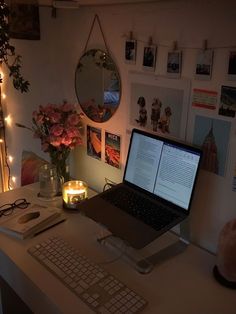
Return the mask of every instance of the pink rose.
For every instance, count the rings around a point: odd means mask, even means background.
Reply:
[[[59,123],[61,118],[61,114],[58,112],[52,112],[48,114],[49,119],[51,123]]]
[[[62,137],[62,139],[61,143],[65,145],[65,146],[69,146],[71,144],[72,140],[69,136],[65,135],[67,136]]]
[[[76,125],[80,122],[80,118],[78,114],[76,113],[69,115],[67,119],[67,123],[68,125],[72,125],[72,126]]]
[[[50,130],[50,134],[56,137],[61,136],[63,132],[63,130],[64,130],[62,126],[58,124],[56,124],[52,126]]]
[[[72,137],[76,137],[80,136],[80,134],[78,128],[77,128],[73,126],[66,129],[66,131],[67,135],[72,138]]]
[[[55,147],[59,147],[61,144],[62,138],[60,137],[51,136],[50,139],[50,144]]]

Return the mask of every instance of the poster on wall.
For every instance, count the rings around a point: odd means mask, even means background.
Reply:
[[[99,128],[97,128],[87,125],[87,155],[97,159],[101,160],[101,129]]]
[[[195,76],[196,79],[207,80],[211,80],[213,61],[213,50],[209,49],[205,49],[207,50],[202,50],[197,53],[196,63]]]
[[[105,131],[105,162],[110,165],[116,168],[120,168],[120,160],[121,138],[119,135]]]
[[[164,78],[146,77],[139,76],[138,74],[132,74],[130,77],[130,90],[131,94],[130,113],[130,125],[166,135],[184,139],[185,137],[186,126],[187,120],[188,100],[190,88],[190,82],[187,80],[176,80]]]
[[[194,107],[204,108],[207,109],[214,110],[216,109],[217,101],[217,96],[219,94],[215,91],[194,88],[193,90],[192,105]]]
[[[219,110],[219,115],[221,115],[231,117],[235,117],[236,105],[236,87],[226,86],[222,86],[221,89],[220,105]]]
[[[236,51],[230,51],[229,54],[228,71],[228,79],[231,80],[236,80]]]
[[[198,146],[202,148],[203,153],[201,167],[205,170],[216,174],[221,176],[225,176],[225,171],[227,158],[227,154],[229,143],[231,124],[230,122],[214,118],[196,115],[194,125],[193,144]]]
[[[171,51],[173,52],[169,52],[167,58],[167,76],[173,78],[178,78],[181,76],[182,58],[182,52],[180,51]]]

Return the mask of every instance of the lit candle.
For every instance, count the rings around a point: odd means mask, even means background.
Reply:
[[[87,199],[87,195],[88,187],[86,183],[82,181],[75,180],[73,181],[69,181],[63,184],[62,192],[63,200],[63,207],[67,209],[77,209],[80,202],[86,199]]]

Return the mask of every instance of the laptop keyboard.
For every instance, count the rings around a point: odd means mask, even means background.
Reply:
[[[115,206],[125,211],[131,215],[147,224],[153,228],[158,231],[164,227],[168,225],[173,221],[179,217],[179,216],[162,205],[158,205],[150,200],[124,187],[120,187],[116,189],[111,190],[106,193],[102,194],[102,198],[111,203]]]
[[[52,237],[29,248],[28,251],[31,255],[51,272],[85,303],[86,303],[94,313],[107,314],[111,313],[118,314],[124,313],[128,314],[135,313],[140,313],[148,303],[144,298],[129,288],[123,283],[98,265],[92,262],[86,257],[82,255],[68,243],[59,237]]]

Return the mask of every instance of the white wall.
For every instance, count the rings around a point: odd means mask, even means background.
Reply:
[[[40,8],[41,35],[41,41],[33,41],[17,40],[13,41],[19,54],[23,56],[23,74],[31,83],[30,92],[22,95],[15,91],[7,82],[6,91],[8,95],[7,101],[7,111],[12,114],[14,122],[22,122],[30,125],[31,113],[40,104],[45,104],[49,102],[60,102],[64,99],[73,102],[77,102],[74,86],[74,76],[76,65],[84,49],[95,12],[99,15],[104,33],[110,52],[120,71],[122,82],[122,97],[120,105],[113,118],[103,124],[93,123],[85,117],[85,123],[120,134],[122,138],[122,169],[118,170],[99,161],[87,156],[84,148],[77,149],[71,171],[76,177],[86,180],[91,186],[98,190],[102,189],[105,177],[117,182],[121,181],[126,154],[127,138],[129,95],[129,71],[138,71],[142,74],[142,47],[148,40],[149,36],[153,36],[153,42],[159,45],[156,75],[165,75],[166,54],[176,39],[183,52],[183,60],[182,77],[190,79],[193,87],[199,87],[219,91],[222,84],[235,85],[234,82],[226,82],[227,54],[230,46],[235,46],[235,32],[236,22],[235,15],[236,5],[235,1],[200,1],[185,1],[162,1],[155,4],[125,5],[88,8],[81,7],[78,11],[66,10],[58,10],[56,19],[51,18],[51,10],[47,8]],[[201,170],[193,205],[191,223],[193,240],[210,250],[215,251],[219,232],[225,222],[236,216],[236,193],[232,191],[232,177],[236,159],[235,142],[235,119],[226,119],[232,122],[232,134],[230,142],[230,148],[225,178]],[[11,167],[12,174],[17,176],[19,186],[20,178],[20,161],[22,149],[32,150],[42,155],[39,142],[33,138],[29,132],[13,126],[7,130],[9,154],[14,155],[15,159]],[[193,77],[197,47],[201,49],[204,38],[208,40],[209,47],[226,47],[215,49],[212,80],[208,82],[195,81]],[[136,65],[128,65],[124,63],[124,44],[125,36],[131,31],[138,40],[138,53]],[[96,24],[88,47],[105,48],[99,29]],[[217,118],[217,112],[211,113],[206,113]]]

